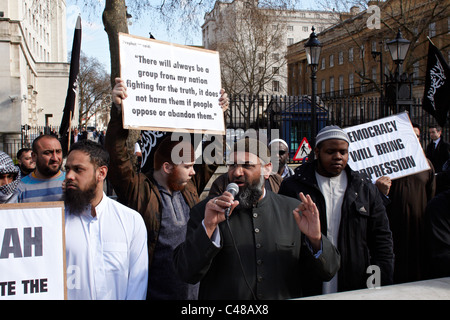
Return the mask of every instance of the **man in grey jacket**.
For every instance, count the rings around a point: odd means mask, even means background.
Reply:
[[[185,241],[174,252],[174,262],[176,271],[184,281],[192,283],[200,282],[199,299],[288,299],[302,296],[301,274],[305,272],[316,275],[324,281],[331,279],[339,268],[339,254],[336,249],[320,231],[319,212],[309,196],[300,195],[301,202],[295,199],[279,195],[264,189],[264,180],[273,171],[267,146],[255,139],[245,138],[237,142],[231,156],[233,160],[228,169],[233,182],[239,186],[239,192],[236,196],[236,201],[230,192],[225,192],[219,196],[206,199],[192,208]],[[228,220],[224,215],[227,209],[231,210]]]

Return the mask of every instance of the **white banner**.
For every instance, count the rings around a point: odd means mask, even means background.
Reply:
[[[382,176],[388,176],[393,179],[421,172],[430,169],[422,148],[418,139],[414,131],[407,112],[395,115],[352,127],[344,128],[350,139],[349,154],[349,159],[348,163],[352,169],[356,171],[365,172],[373,182]]]
[[[64,222],[64,202],[44,202],[42,203],[6,204],[0,205],[0,299],[40,300],[47,299],[66,299],[66,282]]]
[[[123,114],[124,128],[163,131],[178,131],[189,130],[198,132],[207,131],[212,133],[225,134],[225,127],[223,113],[218,102],[220,95],[221,84],[220,61],[218,52],[173,44],[156,40],[142,38],[119,33],[121,76],[127,87],[128,98],[123,101]]]

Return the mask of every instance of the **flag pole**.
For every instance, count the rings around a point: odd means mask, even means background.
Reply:
[[[432,40],[431,40],[429,36],[427,36],[427,38],[434,47],[435,45]]]
[[[68,144],[67,144],[68,146],[67,151],[71,150],[70,149],[71,143],[71,127],[72,115],[72,111],[70,111],[69,125],[68,138]]]
[[[78,84],[78,77],[80,66],[81,42],[81,15],[79,15],[77,19],[74,34],[71,57],[68,84],[67,94],[63,111],[62,120],[61,118],[60,134],[61,136],[66,135],[71,125],[72,117],[74,113],[75,104],[77,92]],[[70,130],[69,132],[69,140],[70,138]]]

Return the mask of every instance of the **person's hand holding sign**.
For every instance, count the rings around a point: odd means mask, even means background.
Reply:
[[[119,108],[122,104],[122,100],[127,98],[127,89],[124,82],[121,78],[115,78],[115,83],[116,83],[112,91],[112,100],[115,105]]]

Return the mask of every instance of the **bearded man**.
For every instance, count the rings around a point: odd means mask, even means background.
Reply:
[[[32,157],[32,149],[30,148],[21,148],[17,153],[18,166],[20,169],[22,178],[34,171],[36,167],[36,165]]]
[[[52,135],[41,135],[34,140],[32,146],[32,158],[36,165],[35,170],[23,178],[18,188],[19,193],[18,202],[37,202],[58,201],[62,201],[62,184],[66,174],[61,170],[63,154],[61,145],[58,139]]]
[[[113,105],[111,109],[111,119],[108,126],[106,137],[105,146],[111,157],[110,173],[109,178],[120,201],[140,213],[144,219],[148,234],[149,276],[147,299],[156,300],[174,300],[197,299],[198,285],[190,285],[181,280],[174,271],[172,260],[173,256],[173,250],[184,240],[190,208],[199,202],[199,197],[217,167],[216,164],[207,165],[203,164],[195,165],[194,151],[190,141],[182,140],[171,141],[173,136],[168,136],[160,143],[155,152],[154,159],[154,171],[137,173],[128,155],[126,144],[129,131],[124,129],[121,108],[122,100],[127,97],[127,89],[123,80],[117,77],[116,83],[112,91]],[[228,99],[222,94],[219,102],[222,108],[227,107]]]
[[[327,238],[321,234],[319,212],[309,196],[299,194],[301,201],[274,193],[264,188],[264,182],[273,171],[267,146],[259,141],[247,137],[237,141],[229,159],[233,161],[228,168],[228,174],[230,181],[238,185],[239,191],[235,200],[230,192],[226,191],[219,196],[206,199],[192,208],[185,242],[175,249],[174,260],[176,270],[185,281],[192,283],[200,282],[199,299],[287,299],[300,297],[302,293],[301,274],[316,275],[324,281],[330,280],[339,269],[339,253]],[[229,217],[225,218],[225,212],[230,209]]]
[[[88,140],[82,140],[72,146],[66,162],[66,177],[64,183],[65,223],[68,298],[78,300],[142,300],[146,298],[148,270],[147,242],[145,225],[141,216],[135,211],[107,197],[103,190],[103,186],[108,170],[109,156],[99,143]]]

